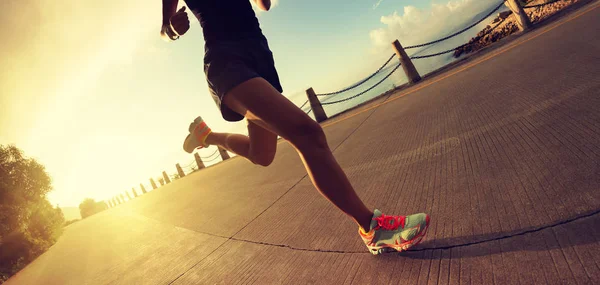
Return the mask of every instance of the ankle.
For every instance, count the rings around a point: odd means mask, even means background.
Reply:
[[[370,231],[372,215],[371,214],[368,218],[364,218],[360,221],[357,221],[357,223],[363,230],[366,233]]]
[[[206,137],[204,141],[205,144],[208,145],[216,145],[216,134],[211,131]]]

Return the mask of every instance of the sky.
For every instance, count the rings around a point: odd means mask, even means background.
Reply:
[[[36,0],[1,0],[0,5],[0,36],[2,43],[0,56],[0,144],[13,144],[44,165],[52,178],[54,190],[49,196],[52,203],[62,206],[76,206],[86,197],[102,201],[158,176],[164,171],[175,173],[175,163],[188,164],[194,157],[182,151],[182,141],[187,134],[188,124],[200,114],[214,131],[245,133],[245,122],[229,123],[223,120],[209,94],[203,71],[204,45],[201,28],[190,12],[192,28],[176,42],[166,43],[159,36],[161,17],[161,1],[135,0],[124,1]],[[369,74],[392,54],[391,42],[398,38],[404,46],[431,40],[461,28],[477,14],[497,4],[499,0],[362,0],[356,1],[278,0],[269,12],[257,12],[261,27],[269,41],[286,97],[300,105],[306,100],[304,90],[312,86],[317,92],[333,91],[356,81]],[[199,150],[200,156],[209,156],[215,149]]]

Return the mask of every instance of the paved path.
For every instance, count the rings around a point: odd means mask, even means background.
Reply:
[[[556,22],[534,31],[420,84],[327,122],[325,130],[334,153],[367,205],[392,213],[402,214],[425,211],[433,216],[427,240],[407,253],[372,256],[360,241],[356,226],[314,190],[296,154],[287,143],[280,144],[275,162],[268,168],[255,167],[239,157],[188,176],[135,200],[70,226],[56,245],[7,284],[224,284],[252,283],[261,284],[465,284],[600,284],[600,6],[595,2]]]

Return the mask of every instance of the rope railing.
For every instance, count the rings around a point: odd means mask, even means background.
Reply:
[[[441,42],[456,36],[468,30],[482,22],[494,13],[504,5],[504,1],[500,1],[502,2],[491,11],[479,20],[463,29],[445,37],[429,42],[421,44],[404,47],[405,51],[407,49],[411,49],[430,45]]]
[[[214,151],[211,155],[204,157],[204,156],[200,158],[204,159],[208,159],[211,158],[216,154],[218,153],[218,149]]]
[[[476,42],[469,42],[464,44],[463,44],[454,48],[442,51],[437,53],[425,55],[417,56],[413,56],[409,58],[413,59],[420,59],[433,57],[455,51],[455,50],[469,45],[474,43]],[[503,20],[502,20],[488,30],[483,34],[475,38],[478,40],[490,33],[494,30],[501,24],[505,21]]]
[[[219,158],[220,158],[220,156],[216,156],[212,159],[207,161],[203,161],[206,163],[211,162]]]
[[[329,102],[323,102],[320,104],[325,105],[329,105],[347,101],[355,98],[362,95],[371,90],[380,84],[384,81],[396,71],[401,65],[399,62],[396,67],[387,75],[373,86],[357,94],[350,97],[335,101]]]
[[[376,75],[387,66],[390,61],[395,57],[395,54],[392,54],[388,60],[376,71],[372,74],[364,79],[348,87],[338,91],[328,93],[318,94],[315,95],[319,96],[327,96],[334,95],[348,91],[357,87],[363,84],[372,78]],[[304,106],[308,101],[303,105]]]
[[[194,165],[195,163],[196,165],[196,161],[194,160],[190,162],[186,165],[181,168],[188,168]]]

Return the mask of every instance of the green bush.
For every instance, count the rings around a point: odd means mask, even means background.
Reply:
[[[48,201],[46,196],[52,189],[51,180],[44,167],[33,159],[24,157],[22,151],[12,145],[6,146],[0,145],[0,283],[6,280],[45,251],[55,242],[62,232],[62,227],[64,223],[64,215],[58,207],[54,208]]]
[[[108,208],[106,204],[104,202],[100,201],[101,202],[96,202],[95,200],[90,198],[86,198],[79,206],[80,212],[82,219],[84,219],[90,216],[105,210]]]

